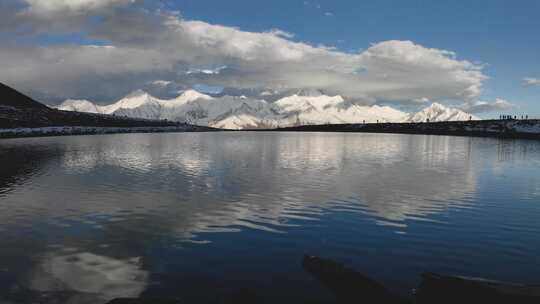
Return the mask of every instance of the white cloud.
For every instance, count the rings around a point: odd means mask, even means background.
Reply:
[[[0,21],[0,31],[17,29],[31,34],[38,33],[71,33],[81,31],[85,32],[88,28],[96,25],[96,21],[100,19],[105,19],[113,17],[118,9],[128,6],[137,4],[141,0],[3,0],[9,4],[0,3],[0,16],[3,21]]]
[[[325,12],[324,15],[328,17],[333,17],[334,15],[334,13],[330,12]]]
[[[165,87],[172,83],[171,81],[161,80],[154,80],[156,81],[151,81],[150,84],[160,87]]]
[[[388,41],[376,44],[361,53],[361,63],[368,73],[361,73],[377,83],[373,83],[373,87],[379,87],[380,97],[399,101],[400,95],[406,99],[426,98],[431,99],[459,99],[470,100],[480,96],[482,83],[487,77],[481,72],[481,67],[468,61],[456,59],[456,54],[449,51],[424,47],[409,41]],[[422,96],[421,91],[428,93]]]
[[[486,112],[501,111],[510,109],[516,106],[515,105],[501,98],[497,98],[494,102],[478,101],[468,105],[464,106],[463,110],[470,113],[479,113]]]
[[[201,68],[190,68],[186,73],[187,75],[194,74],[200,74],[213,75],[218,74],[223,70],[227,68],[227,66],[219,66],[221,67],[213,68],[205,68],[207,69]]]
[[[295,37],[296,36],[292,33],[288,32],[278,29],[273,29],[268,32],[276,36],[282,37],[287,39],[291,39]]]
[[[524,81],[525,85],[530,86],[540,86],[540,79],[538,78],[534,78],[530,77],[528,78],[524,78]]]
[[[45,46],[35,47],[23,46],[0,47],[0,79],[19,88],[58,97],[91,98],[98,92],[110,100],[157,79],[166,79],[181,87],[188,87],[196,84],[243,89],[285,90],[290,89],[321,89],[331,94],[341,94],[362,103],[370,104],[380,101],[389,101],[414,103],[421,99],[438,100],[464,100],[470,103],[480,95],[483,81],[487,78],[482,72],[482,66],[458,58],[454,52],[427,47],[408,41],[385,41],[377,43],[358,53],[345,53],[332,48],[292,41],[293,35],[280,30],[271,30],[267,32],[247,32],[237,28],[184,19],[177,14],[158,9],[151,10],[135,2],[130,9],[118,9],[118,5],[129,5],[132,0],[107,0],[53,1],[47,4],[36,0],[25,0],[34,5],[27,8],[43,12],[76,11],[100,16],[99,22],[77,23],[62,14],[56,14],[55,23],[67,22],[70,29],[86,33],[89,38],[108,42],[109,46]],[[29,17],[18,22],[29,22]],[[200,71],[196,73],[188,73],[184,71]],[[214,69],[223,66],[227,69]]]
[[[112,7],[117,6],[131,4],[135,2],[135,0],[24,0],[29,6],[26,12],[40,16],[52,16],[58,14],[83,14],[87,12],[93,12]]]
[[[430,100],[428,98],[424,97],[420,98],[417,98],[413,100],[415,102],[421,104],[425,104],[430,102]]]

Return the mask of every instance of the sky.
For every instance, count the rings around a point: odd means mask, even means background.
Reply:
[[[0,9],[0,80],[48,103],[56,103],[67,98],[83,98],[102,103],[111,102],[137,89],[149,90],[158,94],[173,94],[188,88],[228,88],[253,92],[275,92],[299,89],[319,89],[331,95],[339,94],[358,104],[389,104],[404,110],[426,106],[433,102],[455,106],[483,117],[496,117],[503,112],[540,118],[540,0],[505,1],[501,0],[456,1],[398,0],[359,1],[349,0],[336,1],[286,0],[263,1],[169,0],[158,1],[139,0],[1,0]]]

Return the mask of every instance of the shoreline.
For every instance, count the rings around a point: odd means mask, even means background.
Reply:
[[[419,123],[384,123],[350,124],[309,125],[269,129],[254,129],[232,130],[190,125],[160,126],[116,127],[63,126],[28,128],[8,128],[0,129],[0,139],[15,138],[62,136],[83,135],[117,134],[140,133],[194,132],[220,132],[224,131],[241,132],[328,132],[361,133],[406,134],[452,136],[479,137],[490,137],[516,139],[540,139],[540,120],[486,120]]]
[[[378,123],[356,124],[342,124],[310,125],[260,130],[251,130],[255,131],[299,132],[335,132],[358,133],[380,133],[403,134],[431,135],[454,136],[481,137],[490,137],[520,139],[540,139],[540,120],[536,119],[530,119],[528,120],[492,120],[460,121],[413,123]]]
[[[0,139],[18,138],[39,137],[65,136],[86,135],[124,134],[135,133],[146,133],[193,132],[216,132],[221,130],[205,127],[186,125],[182,125],[180,126],[158,126],[136,127],[99,127],[77,126],[63,126],[49,127],[27,128],[20,128],[0,129]]]

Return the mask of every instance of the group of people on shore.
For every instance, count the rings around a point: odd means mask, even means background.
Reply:
[[[522,119],[520,120],[526,119],[524,120],[528,119],[528,115],[521,115],[521,117],[520,119],[517,115],[511,116],[513,115],[500,115],[499,119],[502,120],[515,120]]]

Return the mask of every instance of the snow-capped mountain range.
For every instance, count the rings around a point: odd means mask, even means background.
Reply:
[[[462,120],[479,119],[458,109],[448,107],[435,103],[417,113],[406,113],[387,106],[362,106],[345,100],[340,96],[333,96],[310,94],[294,94],[277,100],[273,102],[268,102],[262,99],[248,98],[244,96],[228,96],[214,97],[192,90],[185,91],[177,97],[172,99],[159,99],[139,90],[132,93],[113,104],[102,106],[86,100],[77,100],[69,99],[55,108],[62,110],[107,114],[150,119],[164,119],[199,125],[228,129],[246,129],[283,127],[300,125],[325,124],[387,122],[416,122],[435,121],[451,121]]]
[[[408,117],[407,122],[425,122],[429,120],[434,122],[441,121],[466,121],[471,119],[478,120],[479,118],[463,111],[455,108],[446,107],[438,103],[433,103],[432,105],[416,113],[410,114]]]

